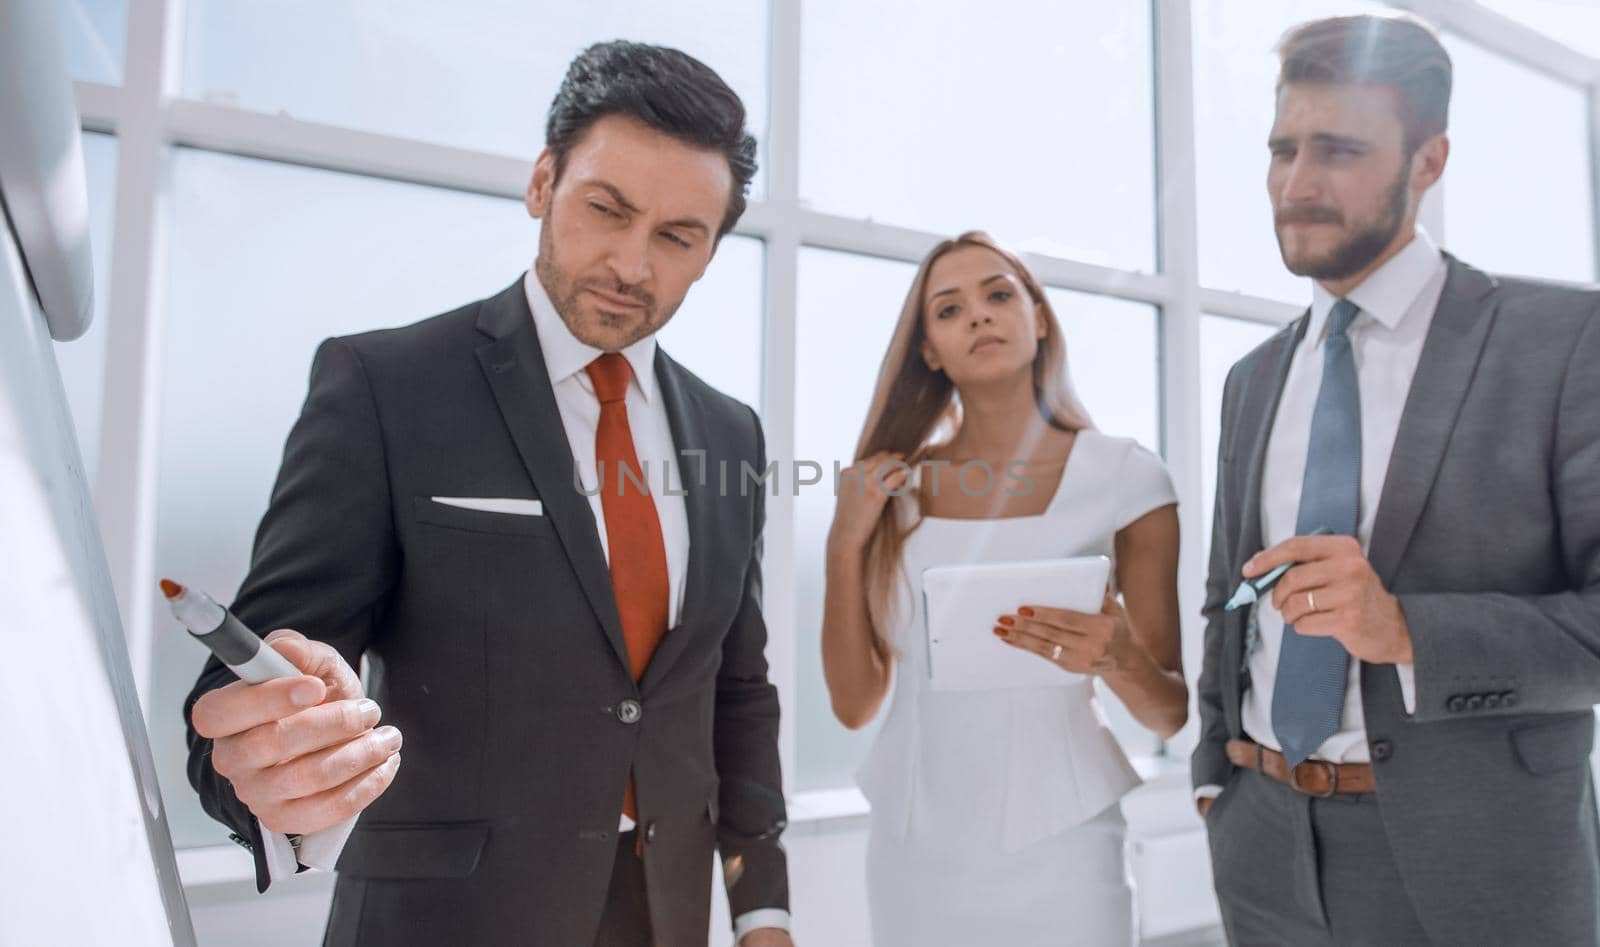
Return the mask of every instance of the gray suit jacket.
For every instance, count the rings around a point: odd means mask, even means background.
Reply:
[[[777,747],[779,708],[764,657],[760,557],[764,494],[719,496],[716,475],[699,479],[695,459],[681,461],[691,538],[680,624],[667,632],[639,684],[632,679],[606,561],[589,501],[574,486],[573,461],[520,279],[499,295],[409,327],[327,341],[318,353],[303,414],[289,436],[280,474],[234,611],[258,632],[289,626],[335,646],[351,665],[370,659],[371,695],[405,736],[404,762],[391,788],[363,813],[339,861],[327,945],[591,944],[606,902],[626,778],[635,774],[652,924],[663,945],[706,942],[713,852],[741,857],[745,870],[728,894],[732,913],[788,907],[785,856],[777,841],[786,821]],[[751,409],[716,391],[657,350],[656,371],[676,447],[704,451],[705,470],[765,464],[761,426]],[[190,730],[189,775],[207,811],[254,844],[259,877],[265,870],[256,821],[210,764],[210,745]],[[431,496],[538,498],[545,516],[514,516],[440,505]],[[213,659],[186,704],[233,677]]]
[[[1361,693],[1381,809],[1398,866],[1421,921],[1437,943],[1595,944],[1600,938],[1600,869],[1594,789],[1588,762],[1596,730],[1591,706],[1600,701],[1600,293],[1490,276],[1448,257],[1448,277],[1406,403],[1371,537],[1369,560],[1386,587],[1399,598],[1415,644],[1416,709],[1408,716],[1393,666],[1361,664]],[[1244,646],[1246,611],[1222,612],[1246,559],[1262,548],[1260,497],[1265,449],[1293,352],[1309,320],[1304,315],[1240,361],[1228,376],[1223,402],[1213,540],[1204,614],[1208,620],[1198,696],[1202,734],[1191,764],[1195,785],[1224,784],[1233,770],[1223,748],[1229,738],[1242,738],[1241,697],[1249,685]]]

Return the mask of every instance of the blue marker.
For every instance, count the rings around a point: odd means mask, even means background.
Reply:
[[[1224,611],[1231,611],[1256,602],[1270,591],[1288,570],[1300,564],[1296,561],[1279,566],[1264,574],[1253,579],[1243,580],[1232,597],[1224,607]],[[1320,527],[1308,535],[1335,535],[1334,531],[1326,527]]]

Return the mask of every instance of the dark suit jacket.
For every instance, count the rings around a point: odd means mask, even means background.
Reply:
[[[1361,664],[1361,694],[1383,818],[1399,868],[1423,924],[1437,944],[1595,944],[1600,873],[1594,789],[1589,766],[1600,687],[1600,294],[1533,282],[1492,277],[1448,257],[1448,276],[1406,403],[1370,541],[1369,560],[1385,587],[1399,598],[1415,645],[1416,714],[1407,716],[1393,666]],[[1236,364],[1224,393],[1213,540],[1205,612],[1208,621],[1199,694],[1202,733],[1192,764],[1195,785],[1224,784],[1233,771],[1223,748],[1229,738],[1242,738],[1241,700],[1248,683],[1244,611],[1222,612],[1246,559],[1262,547],[1260,496],[1265,450],[1292,355],[1309,319],[1301,317]]]
[[[743,857],[744,871],[729,893],[732,914],[787,905],[786,861],[777,837],[786,824],[777,746],[779,707],[765,662],[759,554],[764,508],[760,486],[723,498],[692,457],[681,459],[691,544],[680,624],[668,632],[639,684],[631,678],[607,566],[588,499],[574,486],[573,462],[520,280],[497,296],[412,326],[326,341],[317,354],[303,413],[289,436],[281,469],[234,612],[259,633],[286,626],[333,645],[353,667],[369,660],[369,693],[404,736],[403,763],[391,788],[362,815],[341,860],[326,942],[331,945],[590,944],[596,934],[617,849],[617,825],[628,772],[636,774],[652,922],[660,944],[705,943],[713,851]],[[707,466],[766,465],[760,424],[752,410],[713,389],[658,350],[655,367],[677,449],[704,451]],[[256,822],[210,765],[210,744],[190,731],[189,775],[207,811],[253,843],[262,887],[266,874]],[[544,517],[514,516],[437,505],[431,496],[538,498]],[[186,706],[233,676],[214,661],[206,666]]]

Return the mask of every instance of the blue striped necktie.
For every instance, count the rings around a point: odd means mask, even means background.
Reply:
[[[1304,536],[1323,526],[1337,534],[1354,536],[1357,532],[1361,466],[1361,429],[1359,388],[1348,328],[1360,309],[1343,298],[1332,307],[1328,319],[1321,381],[1313,415],[1295,534]],[[1339,729],[1346,688],[1349,654],[1335,638],[1302,636],[1290,625],[1285,625],[1272,699],[1272,724],[1290,766],[1299,764]]]

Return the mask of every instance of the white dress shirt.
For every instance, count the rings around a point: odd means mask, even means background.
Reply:
[[[660,518],[669,579],[669,628],[679,624],[689,551],[689,530],[681,476],[667,413],[654,368],[657,341],[652,334],[621,350],[633,372],[625,403],[636,453]],[[609,564],[609,542],[596,472],[595,441],[601,407],[585,367],[605,352],[580,341],[566,326],[532,268],[524,277],[524,287],[557,406],[577,469],[577,477],[588,497],[603,551]],[[356,820],[304,836],[297,860],[308,867],[332,869]],[[284,835],[269,835],[267,857],[272,880],[296,872],[296,857]],[[789,929],[789,913],[767,908],[742,915],[735,921],[735,937],[740,938],[753,929],[771,927]],[[604,489],[615,491],[617,471],[608,471]],[[635,823],[623,814],[619,830],[632,831]]]
[[[1436,243],[1419,227],[1410,243],[1346,296],[1361,310],[1349,329],[1359,387],[1361,426],[1361,477],[1357,534],[1364,552],[1368,547],[1398,428],[1422,349],[1443,289],[1448,269]],[[1313,413],[1320,385],[1328,315],[1337,298],[1315,282],[1309,324],[1294,354],[1267,446],[1260,501],[1264,549],[1295,536]],[[1257,605],[1247,641],[1250,688],[1243,696],[1242,725],[1249,738],[1276,751],[1282,748],[1271,723],[1271,707],[1285,621],[1268,597]],[[1360,661],[1350,660],[1340,729],[1321,744],[1311,758],[1336,763],[1369,763],[1360,680]],[[1414,712],[1415,690],[1413,666],[1395,665],[1407,713]],[[1221,788],[1205,785],[1195,790],[1198,797],[1215,796]]]
[[[637,456],[660,518],[669,578],[669,628],[679,624],[689,547],[687,509],[670,426],[654,369],[657,341],[652,334],[620,351],[634,373],[626,395],[627,414]],[[586,367],[605,352],[580,341],[565,325],[532,269],[525,276],[524,285],[555,398],[581,482],[589,500],[602,548],[609,564],[609,543],[596,474],[595,445],[600,406]],[[604,490],[617,490],[617,471],[607,470]]]

